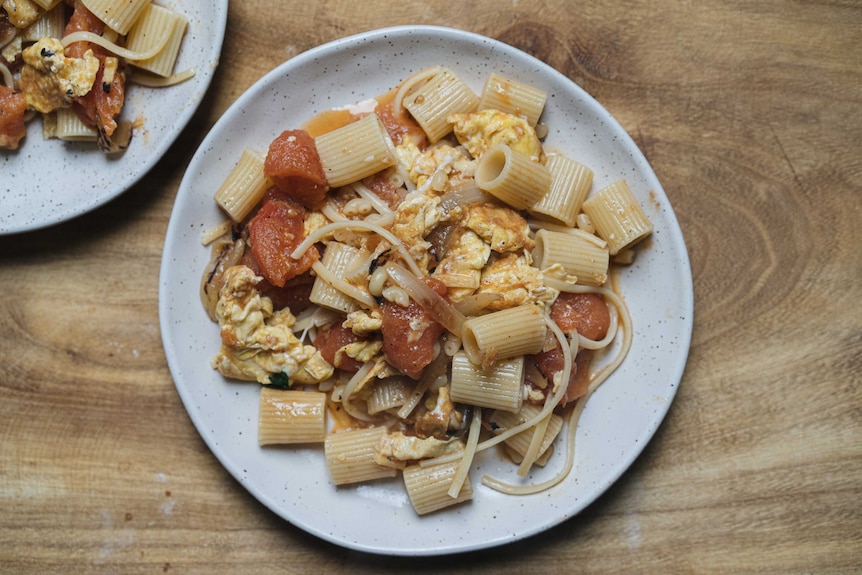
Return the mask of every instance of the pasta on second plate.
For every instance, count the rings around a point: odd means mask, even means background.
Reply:
[[[516,466],[520,481],[508,482],[489,476],[480,478],[483,485],[511,494],[536,493],[559,483],[572,471],[577,421],[590,395],[623,361],[632,339],[632,320],[623,298],[608,285],[612,266],[632,259],[634,246],[653,229],[624,179],[592,192],[593,172],[576,158],[543,148],[540,121],[547,96],[542,90],[494,72],[477,95],[454,70],[436,65],[417,72],[377,98],[285,130],[265,150],[245,149],[214,198],[229,219],[206,233],[203,242],[212,245],[212,258],[202,276],[201,299],[209,315],[220,326],[221,348],[211,365],[228,378],[261,383],[259,443],[321,443],[333,485],[340,486],[401,476],[416,513],[425,514],[471,499],[475,493],[470,472],[475,454],[495,447]],[[550,479],[536,484],[524,479],[535,465],[543,466],[560,447],[565,455]]]

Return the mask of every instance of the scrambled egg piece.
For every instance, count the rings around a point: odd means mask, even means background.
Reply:
[[[26,28],[40,18],[40,9],[38,5],[30,0],[3,0],[2,5],[8,16],[9,22],[17,28]]]
[[[359,310],[348,313],[346,318],[342,325],[345,329],[351,329],[355,335],[364,336],[380,330],[382,326],[382,316],[379,310]]]
[[[478,293],[489,293],[498,294],[503,296],[489,305],[489,309],[500,310],[534,302],[550,303],[557,294],[544,287],[542,274],[540,270],[530,265],[527,257],[509,254],[495,261],[487,266],[482,273]]]
[[[306,238],[316,231],[329,223],[329,221],[323,213],[319,211],[308,211],[303,222],[304,226],[303,233]]]
[[[29,107],[43,113],[48,113],[58,108],[70,105],[73,99],[87,94],[92,88],[100,63],[90,50],[86,51],[83,58],[65,58],[63,46],[59,40],[51,38],[43,38],[23,51],[24,66],[21,71],[19,83],[20,90],[25,94]]]
[[[460,442],[455,438],[441,440],[433,437],[423,438],[408,436],[399,431],[383,436],[378,443],[374,456],[374,461],[380,465],[398,468],[404,468],[409,461],[436,457],[459,451],[463,448]]]
[[[422,152],[422,151],[417,144],[410,140],[403,140],[402,142],[395,146],[395,153],[399,166],[403,171],[405,173],[409,173],[416,159]]]
[[[212,362],[212,366],[227,377],[263,383],[271,383],[271,374],[285,374],[290,383],[309,384],[324,381],[333,375],[334,369],[313,345],[305,345],[296,337],[291,329],[296,320],[287,308],[274,312],[270,298],[261,297],[255,285],[263,279],[246,266],[239,265],[228,268],[224,275],[225,282],[220,292],[215,314],[221,329],[222,347]]]
[[[363,340],[350,343],[339,349],[336,353],[337,356],[342,353],[355,360],[364,363],[372,360],[382,351],[382,340],[374,339],[372,340]],[[338,358],[336,357],[336,363],[338,363]]]
[[[455,135],[458,141],[468,150],[473,157],[478,159],[486,150],[498,144],[506,144],[515,151],[525,155],[540,163],[545,163],[545,155],[540,141],[533,127],[524,119],[514,115],[492,109],[488,109],[468,114],[453,114],[448,119],[453,125]]]
[[[409,171],[410,178],[420,190],[433,195],[441,195],[450,190],[457,182],[473,177],[475,170],[475,160],[471,160],[458,148],[443,144],[426,150],[415,157]]]
[[[465,221],[465,227],[473,231],[489,244],[492,250],[499,253],[516,252],[523,250],[532,250],[535,246],[534,240],[529,237],[530,230],[526,220],[515,211],[509,208],[488,203],[469,206]]]
[[[423,238],[439,223],[448,217],[440,207],[440,198],[425,195],[421,192],[417,191],[409,193],[395,211],[395,219],[391,229],[392,233],[402,241],[410,254],[421,267],[427,268],[431,258],[430,249],[432,245]]]
[[[475,232],[464,229],[457,241],[447,252],[434,271],[433,276],[441,281],[449,288],[448,295],[449,299],[454,302],[462,301],[476,290],[480,285],[481,273],[491,254],[491,248]]]

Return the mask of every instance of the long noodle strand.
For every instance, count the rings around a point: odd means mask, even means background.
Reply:
[[[474,408],[465,448],[459,464],[447,494],[453,498],[457,498],[467,477],[474,458],[476,453],[476,448],[481,430],[482,409],[478,406]]]

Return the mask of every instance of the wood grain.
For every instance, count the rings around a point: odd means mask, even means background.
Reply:
[[[7,573],[370,573],[414,571],[460,573],[855,573],[862,569],[862,231],[862,8],[857,1],[630,1],[621,3],[377,1],[290,2],[276,10],[260,0],[232,1],[222,60],[207,98],[169,154],[135,188],[90,214],[45,230],[0,239],[0,571]],[[168,218],[185,166],[210,127],[241,93],[278,63],[320,43],[374,28],[411,23],[460,27],[505,41],[540,58],[577,82],[612,112],[649,158],[675,209],[687,241],[695,284],[695,326],[689,362],[676,401],[652,442],[623,478],[581,515],[539,536],[498,549],[421,561],[362,555],[319,541],[271,514],[231,478],[203,444],[174,389],[161,344],[158,321],[158,273]]]

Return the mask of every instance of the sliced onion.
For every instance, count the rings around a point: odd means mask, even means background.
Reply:
[[[447,213],[456,207],[461,206],[496,201],[491,195],[479,189],[473,180],[466,180],[441,197],[440,207]]]
[[[504,295],[497,293],[477,293],[469,296],[453,305],[466,316],[473,316],[477,315],[493,303],[502,299]]]
[[[460,337],[466,317],[450,303],[408,270],[394,262],[389,262],[384,266],[390,278],[401,288],[436,321],[442,325],[449,332]]]

